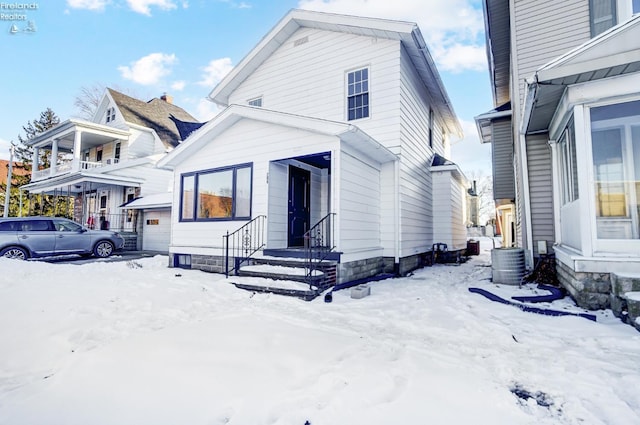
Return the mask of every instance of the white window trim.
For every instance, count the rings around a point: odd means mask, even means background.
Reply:
[[[344,81],[343,85],[344,95],[344,118],[346,122],[358,121],[371,120],[373,113],[371,105],[372,105],[372,94],[373,92],[371,75],[372,77],[372,68],[370,64],[366,64],[349,69],[344,72]],[[351,121],[348,119],[349,115],[348,98],[349,98],[348,87],[348,74],[363,69],[368,69],[368,75],[369,113],[367,117],[360,118],[352,120]]]
[[[593,164],[591,141],[590,108],[594,107],[640,100],[640,95],[629,92],[640,85],[640,74],[635,73],[591,82],[581,83],[568,87],[552,119],[549,129],[550,140],[557,140],[569,119],[573,115],[576,143],[577,164]],[[575,247],[583,257],[606,257],[613,258],[633,256],[637,258],[640,251],[640,239],[630,240],[611,240],[597,239],[595,197],[591,185],[594,179],[592,166],[578,167],[579,199],[575,201],[580,212],[578,218],[580,222],[580,247]],[[554,211],[554,222],[557,235],[556,242],[563,246],[562,237],[559,233],[561,229],[561,211],[560,202],[555,202]],[[559,196],[558,163],[558,155],[554,156],[553,169],[554,198]]]
[[[595,178],[592,165],[593,161],[590,116],[590,108],[609,105],[631,101],[640,100],[640,96],[636,94],[622,97],[617,96],[613,98],[598,100],[595,97],[592,102],[585,102],[581,111],[584,124],[581,129],[582,135],[578,135],[578,129],[576,129],[576,137],[586,142],[580,145],[583,147],[583,160],[579,159],[580,163],[590,164],[583,169],[582,175],[579,175],[579,179],[582,184],[581,197],[583,194],[585,200],[582,204],[583,217],[586,216],[589,230],[588,238],[592,241],[592,250],[591,255],[615,255],[632,254],[636,257],[640,251],[640,239],[597,239],[597,232],[596,214],[595,205],[595,195],[592,186]]]

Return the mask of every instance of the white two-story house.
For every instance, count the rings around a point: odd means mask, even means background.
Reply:
[[[172,103],[171,97],[166,95],[145,102],[107,88],[91,121],[71,118],[30,140],[29,145],[33,147],[33,157],[31,182],[21,188],[32,194],[46,194],[62,196],[70,200],[69,216],[87,227],[122,231],[127,240],[126,249],[168,250],[172,183],[173,174],[154,165],[178,144],[189,132],[200,125],[190,114]],[[49,167],[44,167],[38,163],[44,152],[52,159]]]
[[[610,306],[612,282],[619,277],[640,272],[640,15],[640,0],[568,0],[560,2],[551,0],[484,0],[488,54],[495,109],[476,118],[482,141],[493,143],[494,193],[504,222],[503,231],[508,232],[507,243],[524,248],[531,267],[541,255],[554,253],[559,280],[582,307],[603,308]]]
[[[447,243],[450,250],[465,247],[465,200],[467,181],[456,165],[442,159],[449,155],[449,139],[461,137],[461,127],[417,24],[292,9],[211,92],[209,98],[225,110],[194,133],[158,164],[175,170],[171,252],[173,264],[217,272],[224,271],[225,235],[253,222],[260,225],[245,227],[242,245],[264,237],[264,254],[292,257],[307,244],[328,246],[337,265],[337,283],[387,271],[404,273],[424,263],[425,256],[435,242]]]

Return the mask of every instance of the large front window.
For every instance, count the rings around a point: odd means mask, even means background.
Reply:
[[[249,219],[251,215],[251,193],[252,167],[250,163],[236,166],[198,172],[182,176],[181,193],[181,221],[189,221],[231,219]]]
[[[639,239],[640,211],[639,205],[640,193],[640,100],[617,104],[591,108],[591,130],[597,235],[598,239]]]

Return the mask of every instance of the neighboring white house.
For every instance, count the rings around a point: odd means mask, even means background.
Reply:
[[[29,145],[33,147],[33,170],[30,183],[20,188],[32,194],[48,194],[72,197],[75,203],[68,213],[75,220],[89,227],[122,231],[127,240],[127,249],[144,249],[167,252],[169,243],[171,198],[166,195],[172,188],[172,173],[155,167],[157,161],[178,145],[187,132],[199,125],[193,117],[182,109],[172,104],[171,97],[166,95],[144,102],[108,88],[99,104],[92,120],[70,119],[30,140]],[[45,169],[38,163],[43,151],[58,159]],[[165,194],[162,202],[146,202],[147,197],[154,194]]]
[[[337,283],[387,271],[404,273],[422,264],[434,242],[448,243],[450,249],[465,247],[464,205],[465,178],[455,164],[431,168],[434,154],[449,155],[449,138],[461,136],[461,128],[418,27],[413,23],[295,10],[290,11],[211,92],[209,98],[226,109],[192,135],[158,164],[175,170],[171,252],[173,264],[213,271],[224,271],[223,235],[265,215],[265,254],[292,256],[304,246],[305,235],[332,249],[337,266]],[[436,191],[434,173],[449,190]],[[445,227],[437,227],[440,216],[451,222]]]
[[[525,248],[530,267],[541,254],[554,252],[559,280],[582,307],[603,308],[610,306],[612,281],[627,273],[640,273],[640,15],[640,0],[605,0],[529,1],[485,0],[485,26],[495,109],[476,118],[481,138],[493,145],[494,191],[498,206],[513,220],[505,224],[513,233],[513,244]]]

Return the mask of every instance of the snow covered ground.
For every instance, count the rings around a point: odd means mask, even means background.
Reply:
[[[233,287],[222,276],[195,271],[167,268],[167,257],[161,256],[134,261],[57,264],[0,260],[0,424],[77,424],[304,425],[413,424],[623,424],[640,424],[640,333],[615,319],[609,311],[597,312],[598,323],[577,317],[551,317],[527,313],[468,292],[470,286],[485,288],[505,297],[537,291],[531,286],[524,288],[497,287],[490,282],[489,246],[483,241],[481,255],[462,265],[441,265],[417,271],[410,277],[371,283],[371,297],[351,300],[348,289],[333,293],[333,303],[325,303],[322,297],[310,302],[276,295],[254,294]],[[553,303],[553,308],[580,311],[568,300]]]

